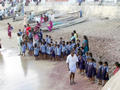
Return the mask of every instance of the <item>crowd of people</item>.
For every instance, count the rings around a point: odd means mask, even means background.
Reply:
[[[65,60],[67,56],[67,61],[66,61],[69,65],[69,71],[71,72],[70,79],[70,84],[74,84],[74,75],[77,67],[78,69],[79,67],[81,75],[86,75],[89,79],[90,81],[95,82],[95,78],[96,76],[99,81],[99,85],[103,85],[105,84],[108,79],[109,81],[108,63],[106,62],[101,62],[101,61],[97,64],[99,64],[99,68],[97,68],[96,64],[96,60],[92,57],[92,53],[89,52],[89,44],[87,36],[84,36],[84,39],[82,43],[80,41],[78,37],[78,35],[75,30],[71,33],[71,39],[68,41],[64,41],[63,37],[60,37],[60,40],[58,41],[53,40],[51,36],[47,35],[44,39],[43,33],[40,29],[36,31],[32,30],[28,24],[28,27],[25,28],[23,32],[20,29],[18,33],[17,32],[18,38],[18,43],[20,54],[21,55],[25,56],[27,49],[29,55],[34,55],[36,61],[40,59],[45,60],[47,59],[57,61]],[[69,57],[71,56],[68,56],[73,54],[75,60],[71,62],[72,59],[68,58]],[[78,65],[77,66],[74,64],[78,63]],[[104,84],[102,84],[102,81],[104,81]]]
[[[14,18],[21,15],[24,15],[24,5],[17,2],[8,1],[10,2],[8,3],[13,5],[10,5],[6,8],[1,10],[0,8],[0,20],[2,20],[6,18],[13,17]],[[3,2],[5,2],[4,0]]]
[[[75,82],[74,81],[75,74],[77,67],[80,71],[80,74],[85,76],[92,82],[90,83],[95,83],[97,79],[99,85],[105,85],[105,84],[109,79],[109,71],[108,62],[96,61],[93,57],[92,53],[89,50],[89,42],[87,36],[83,36],[84,39],[81,44],[81,42],[78,36],[78,34],[75,29],[71,34],[71,36],[70,40],[66,41],[65,41],[63,37],[59,37],[61,38],[59,40],[55,40],[49,35],[44,36],[42,30],[39,28],[35,29],[30,27],[29,23],[27,26],[25,24],[24,30],[19,29],[19,32],[17,33],[18,39],[18,43],[19,55],[25,56],[27,52],[29,54],[27,55],[34,56],[36,61],[40,59],[45,60],[61,61],[66,59],[66,63],[68,64],[68,68],[70,72],[70,83],[72,86]],[[119,71],[120,65],[117,61],[115,64],[116,65],[116,69],[114,70],[114,74]],[[37,23],[36,27],[39,27],[40,25],[41,24]],[[11,25],[8,23],[10,29],[11,29]]]

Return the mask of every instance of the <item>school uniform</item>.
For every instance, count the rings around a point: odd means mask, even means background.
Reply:
[[[69,55],[70,54],[70,50],[69,45],[66,45],[66,54]]]
[[[86,62],[85,65],[85,71],[87,78],[88,76],[88,68],[89,62]]]
[[[43,34],[41,30],[38,34],[40,42],[41,40],[42,42],[43,36]]]
[[[17,32],[20,34],[21,37],[23,33],[21,32]]]
[[[39,48],[37,47],[35,48],[34,49],[34,56],[37,57],[39,56]]]
[[[73,49],[76,44],[74,43],[73,43],[71,45]]]
[[[61,48],[59,48],[61,47],[57,48],[57,56],[61,57]]]
[[[72,45],[70,45],[70,52],[71,52],[73,48],[72,49]]]
[[[103,65],[99,66],[97,73],[97,78],[100,80],[102,80],[102,74],[103,66],[101,66]]]
[[[28,42],[27,45],[29,51],[33,51],[33,43]]]
[[[48,49],[48,55],[51,55],[52,47],[48,47],[47,51]]]
[[[82,50],[82,54],[85,54],[85,52],[86,51]]]
[[[33,36],[32,31],[31,33],[30,31],[28,36],[30,40],[31,38],[32,40]]]
[[[51,56],[54,57],[55,57],[55,50],[54,52],[55,47],[53,45],[51,48]]]
[[[82,56],[80,59],[80,55],[78,59],[79,61],[79,66],[80,70],[84,70],[85,68],[85,61],[84,61]]]
[[[62,46],[62,53],[64,57],[66,54],[66,47],[64,46]]]
[[[62,42],[64,41],[60,41],[59,44],[62,45]]]
[[[45,45],[41,45],[40,50],[41,48],[41,53],[44,54],[46,53],[46,46]]]
[[[51,43],[51,39],[49,37],[47,42],[50,44]]]
[[[87,57],[84,53],[82,56],[82,57],[86,64],[87,60]]]
[[[76,53],[78,53],[78,52],[80,48],[81,47],[77,47],[76,49]]]
[[[89,63],[88,65],[88,69],[87,74],[89,78],[92,78],[92,73],[93,67],[93,63]]]
[[[49,37],[46,37],[45,41],[47,42],[45,43],[48,43]]]
[[[107,75],[108,71],[108,66],[104,66],[102,70],[102,79],[105,80],[109,80],[109,76]]]
[[[50,49],[48,45],[46,48],[46,54],[49,55],[50,55]]]
[[[57,47],[54,47],[54,51],[56,57],[57,55]]]
[[[75,54],[79,53],[78,52],[77,47],[75,50]]]
[[[93,77],[96,76],[96,63],[93,63],[92,75]]]
[[[26,45],[24,45],[26,44],[22,45],[22,53],[25,53],[26,49]]]

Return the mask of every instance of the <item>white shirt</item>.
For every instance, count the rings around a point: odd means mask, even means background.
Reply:
[[[2,16],[2,11],[0,11],[0,16]]]
[[[70,64],[69,65],[69,69],[74,68],[76,68],[76,63],[78,62],[78,58],[75,53],[74,56],[71,56],[71,53],[67,58],[66,63]]]

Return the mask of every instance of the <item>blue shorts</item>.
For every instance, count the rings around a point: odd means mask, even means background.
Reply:
[[[25,53],[25,51],[22,51],[22,53]]]
[[[41,54],[47,54],[45,52],[41,52]]]
[[[35,55],[33,56],[38,57],[40,55]]]
[[[62,55],[65,56],[67,54],[64,52],[62,52]]]
[[[57,55],[57,57],[61,58],[61,55]]]

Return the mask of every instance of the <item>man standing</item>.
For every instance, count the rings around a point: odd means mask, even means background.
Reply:
[[[67,56],[67,58],[66,62],[68,66],[68,70],[70,71],[70,85],[75,84],[74,80],[75,76],[76,69],[78,64],[78,58],[73,50],[70,55]]]

